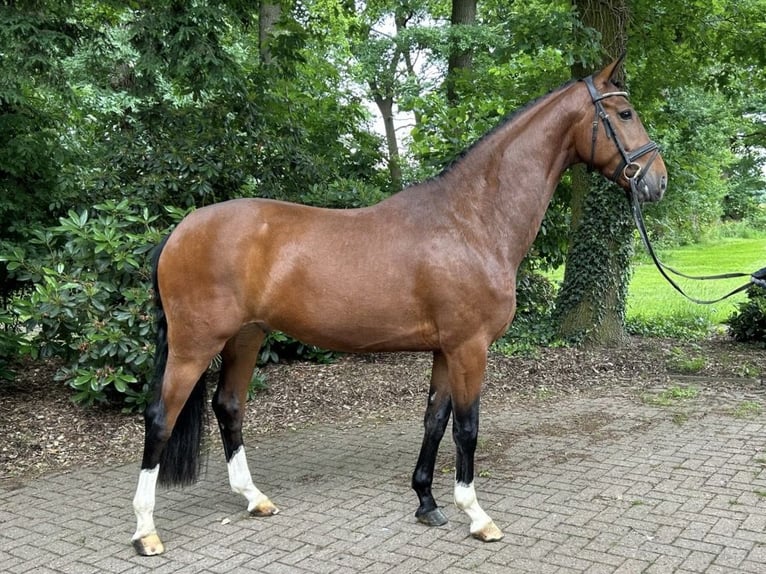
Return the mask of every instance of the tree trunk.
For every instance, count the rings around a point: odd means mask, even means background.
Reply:
[[[472,54],[470,50],[466,50],[461,48],[457,41],[454,40],[448,63],[448,70],[446,83],[447,91],[447,102],[452,103],[457,101],[458,96],[456,88],[456,82],[460,74],[471,69],[472,65]],[[477,4],[477,0],[452,0],[451,25],[453,27],[464,25],[472,25],[476,23]]]
[[[388,152],[388,164],[392,185],[393,191],[400,191],[403,185],[402,180],[402,173],[400,163],[397,137],[396,134],[393,113],[393,97],[384,97],[376,94],[374,99],[383,119]],[[375,94],[375,88],[373,84],[373,91]]]
[[[599,175],[588,175],[584,166],[577,166],[572,173],[571,226],[564,280],[556,302],[556,317],[559,333],[564,338],[592,345],[618,345],[626,341],[625,313],[632,247],[632,222],[624,192],[614,184],[607,182]],[[628,20],[627,0],[574,0],[585,25],[593,28],[601,33],[603,50],[605,54],[604,64],[623,53],[627,42],[626,31]],[[574,66],[573,75],[578,78],[586,75],[586,71]]]
[[[262,0],[259,7],[259,51],[262,63],[268,65],[271,61],[271,54],[269,44],[269,35],[281,17],[281,6],[277,3],[272,3]]]

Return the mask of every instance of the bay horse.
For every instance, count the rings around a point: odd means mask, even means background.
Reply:
[[[514,316],[516,271],[535,237],[562,171],[581,161],[645,201],[660,200],[668,184],[665,165],[628,100],[613,79],[621,58],[587,79],[566,84],[520,110],[480,140],[440,176],[408,188],[371,207],[343,210],[324,209],[264,199],[239,199],[204,207],[188,215],[161,245],[155,258],[154,277],[158,321],[155,396],[145,412],[145,446],[133,504],[138,524],[132,542],[139,555],[155,555],[165,551],[153,519],[156,483],[185,484],[197,480],[206,370],[217,353],[222,357],[220,377],[212,402],[222,438],[231,490],[245,496],[249,513],[259,516],[275,515],[279,509],[253,484],[243,445],[242,428],[248,386],[264,336],[271,330],[280,330],[304,342],[341,352],[426,351],[434,353],[424,421],[424,437],[411,482],[420,503],[414,516],[424,525],[443,525],[448,520],[431,493],[437,450],[451,417],[456,454],[454,502],[470,519],[470,534],[482,541],[496,541],[504,535],[478,503],[474,485],[474,459],[479,425],[479,399],[489,345],[504,333]]]

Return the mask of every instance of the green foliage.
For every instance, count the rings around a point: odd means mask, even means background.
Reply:
[[[254,371],[254,372],[250,382],[248,386],[247,399],[252,401],[256,396],[256,395],[268,389],[268,385],[266,381],[265,376],[258,370]]]
[[[253,8],[238,2],[161,2],[133,6],[102,2],[36,3],[27,10],[0,6],[0,52],[9,55],[0,62],[0,238],[22,240],[26,227],[50,224],[69,209],[83,210],[103,200],[127,198],[160,213],[164,205],[198,206],[245,195],[298,200],[308,187],[345,179],[383,188],[386,181],[378,177],[381,139],[368,133],[366,108],[341,74],[334,48],[322,43],[335,24],[322,7],[311,7],[305,23],[288,11],[274,35],[275,66],[264,66],[259,62],[257,27],[252,27]],[[342,37],[342,30],[332,30],[335,38]]]
[[[643,402],[652,406],[667,407],[673,406],[683,401],[696,399],[699,395],[699,388],[692,386],[686,387],[674,386],[663,390],[657,393],[647,394],[642,397]]]
[[[56,376],[75,390],[74,401],[87,404],[115,399],[122,394],[126,405],[139,408],[144,404],[153,365],[153,303],[151,290],[147,288],[150,277],[148,254],[166,232],[154,226],[158,217],[123,200],[96,205],[90,211],[70,212],[59,220],[59,225],[32,232],[27,250],[16,246],[0,257],[18,278],[35,284],[31,295],[15,299],[14,308],[19,315],[27,332],[35,334],[32,349],[36,358],[60,357],[64,363]]]
[[[679,309],[673,313],[660,315],[647,313],[629,315],[626,320],[626,329],[629,334],[647,337],[670,338],[684,340],[697,340],[708,336],[714,330],[715,325],[706,314],[689,312],[683,309]]]
[[[766,215],[766,211],[761,209],[760,204],[766,193],[766,181],[761,170],[764,165],[764,158],[757,158],[751,153],[740,157],[732,169],[730,190],[722,200],[723,212],[723,217],[728,220],[743,221],[753,221]]]
[[[759,402],[748,400],[746,400],[739,403],[732,413],[735,418],[740,419],[755,418],[760,416],[763,411],[763,406]]]
[[[14,358],[21,356],[28,347],[28,342],[19,328],[18,323],[18,319],[12,312],[10,308],[10,302],[5,305],[0,307],[0,381],[5,380],[12,380],[15,375],[15,367]]]
[[[661,124],[657,135],[672,182],[664,201],[646,208],[647,216],[652,222],[651,231],[654,237],[674,245],[698,242],[705,231],[720,220],[724,214],[724,199],[746,197],[749,192],[744,180],[738,179],[739,189],[735,188],[734,180],[721,176],[737,166],[737,159],[732,150],[729,141],[741,124],[725,98],[721,94],[700,88],[690,87],[670,92],[661,111]]]
[[[312,345],[307,345],[279,331],[272,331],[267,336],[261,348],[259,356],[258,363],[261,365],[271,362],[276,364],[282,360],[301,359],[324,364],[330,363],[334,360],[335,356],[333,352],[324,350]]]
[[[688,353],[688,352],[680,348],[674,348],[670,350],[670,355],[665,362],[670,371],[682,374],[694,374],[703,370],[707,364],[705,357]]]
[[[61,177],[63,166],[77,160],[67,131],[68,111],[72,104],[71,91],[63,79],[64,60],[88,34],[87,25],[70,18],[73,2],[2,3],[0,10],[0,101],[0,239],[21,236],[20,230],[27,223],[49,219],[48,208],[50,203],[67,194],[67,184]]]
[[[535,348],[555,343],[556,330],[552,320],[556,290],[554,285],[549,279],[524,267],[517,278],[517,308],[515,318],[504,335],[492,347],[499,352],[508,355],[532,353]]]
[[[199,206],[244,195],[298,200],[306,187],[346,178],[375,180],[380,140],[366,131],[364,106],[342,80],[337,69],[327,62],[308,31],[299,33],[289,17],[282,25],[288,28],[279,38],[292,37],[296,42],[274,47],[277,65],[260,66],[257,42],[248,26],[225,4],[198,2],[178,8],[162,2],[142,11],[124,13],[121,25],[110,31],[105,57],[109,60],[114,79],[107,88],[93,83],[92,63],[103,47],[86,47],[74,62],[72,74],[86,82],[80,90],[90,109],[91,123],[83,127],[82,137],[90,142],[92,162],[79,171],[84,187],[91,189],[97,197],[131,197],[158,211],[164,205]],[[129,36],[121,32],[124,27],[132,31]]]
[[[748,290],[748,300],[739,304],[737,312],[733,314],[726,322],[728,326],[729,334],[738,341],[758,342],[766,345],[766,289],[754,286]]]
[[[369,206],[384,200],[388,196],[379,187],[357,180],[340,179],[323,185],[319,184],[314,184],[307,186],[307,190],[300,196],[300,202],[305,204],[330,208],[355,208]]]

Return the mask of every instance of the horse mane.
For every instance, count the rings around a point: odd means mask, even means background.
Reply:
[[[578,80],[571,80],[557,87],[531,101],[511,112],[501,119],[496,126],[486,133],[473,143],[464,149],[443,168],[441,172],[427,180],[429,182],[441,179],[446,176],[469,155],[479,146],[488,139],[514,121],[525,112],[543,101],[565,89]]]

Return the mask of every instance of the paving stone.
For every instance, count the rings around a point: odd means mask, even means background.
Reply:
[[[491,465],[489,478],[476,478],[478,499],[507,535],[502,541],[487,545],[468,536],[469,518],[452,506],[453,474],[435,473],[434,492],[451,522],[439,528],[425,528],[413,518],[418,500],[408,485],[422,435],[422,419],[365,425],[322,425],[251,440],[250,456],[256,484],[278,504],[282,513],[266,520],[248,517],[244,500],[229,491],[225,464],[219,450],[212,448],[202,481],[187,489],[159,489],[155,517],[168,552],[160,557],[135,557],[129,539],[135,526],[131,505],[139,463],[42,477],[14,489],[0,490],[0,573],[137,573],[149,570],[157,574],[181,572],[302,574],[393,573],[451,574],[513,572],[543,574],[577,573],[762,572],[766,561],[766,506],[760,493],[766,490],[762,459],[766,446],[766,417],[738,420],[724,406],[742,401],[745,393],[734,390],[722,398],[704,389],[688,410],[685,424],[674,424],[672,410],[606,391],[482,413],[482,439],[492,447]],[[454,466],[454,450],[447,436],[436,469]],[[766,400],[766,392],[747,390],[749,400]],[[601,427],[577,424],[582,420],[604,421]]]

